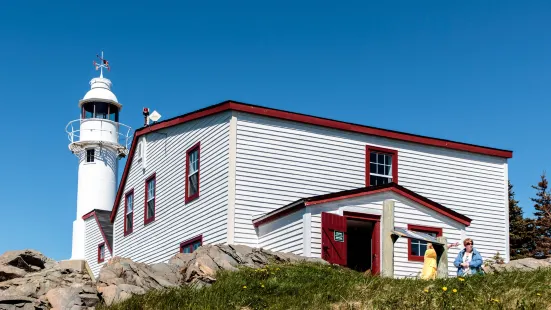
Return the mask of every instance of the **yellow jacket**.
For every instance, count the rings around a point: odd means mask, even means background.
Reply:
[[[436,278],[437,270],[437,255],[434,249],[427,249],[424,256],[424,263],[423,268],[421,274],[421,279],[427,280],[434,279]]]

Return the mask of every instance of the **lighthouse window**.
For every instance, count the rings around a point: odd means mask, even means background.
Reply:
[[[185,190],[186,192],[185,199],[186,203],[191,201],[199,197],[200,173],[200,143],[198,143],[188,150],[186,154],[186,186]]]
[[[156,179],[155,174],[146,180],[145,197],[145,208],[144,215],[145,213],[144,225],[154,220],[155,216],[156,189]]]
[[[130,234],[133,230],[133,191],[130,192],[125,195],[125,209],[124,228],[124,235],[126,235]]]
[[[104,102],[88,102],[82,105],[82,117],[86,119],[95,118],[103,119],[107,119],[113,121],[118,122],[118,107],[112,104]]]
[[[87,150],[86,151],[86,161],[87,163],[91,163],[94,162],[95,156],[95,150],[93,149],[89,149]]]

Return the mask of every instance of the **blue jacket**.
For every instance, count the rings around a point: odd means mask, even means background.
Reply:
[[[471,274],[475,274],[480,272],[483,261],[482,257],[479,252],[475,249],[473,248],[472,260],[470,261],[469,266],[471,270]],[[457,273],[458,277],[463,275],[463,267],[460,265],[463,261],[463,257],[466,250],[467,249],[462,249],[458,254],[454,262],[454,266],[458,268]]]

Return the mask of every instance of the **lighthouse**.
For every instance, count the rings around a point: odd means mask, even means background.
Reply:
[[[79,102],[79,118],[68,123],[66,130],[69,140],[69,149],[78,159],[79,166],[78,171],[78,185],[76,218],[73,224],[72,253],[71,259],[76,260],[85,259],[85,224],[82,216],[94,210],[104,210],[111,211],[115,199],[117,182],[118,160],[127,155],[130,138],[131,128],[119,122],[119,118],[122,107],[112,90],[112,84],[110,80],[103,77],[103,69],[110,70],[109,62],[103,58],[103,51],[101,56],[97,55],[99,62],[94,62],[95,69],[100,71],[100,76],[89,81],[91,88]]]

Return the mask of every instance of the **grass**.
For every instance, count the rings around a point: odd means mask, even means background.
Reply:
[[[100,305],[97,310],[150,309],[238,309],[242,310],[267,309],[416,309],[551,309],[551,269],[527,272],[506,272],[482,276],[475,276],[464,279],[459,278],[439,279],[432,281],[427,281],[412,279],[392,279],[368,276],[345,268],[318,264],[300,264],[296,265],[275,265],[262,269],[245,268],[237,272],[223,272],[218,275],[218,281],[209,288],[197,289],[185,286],[166,290],[152,291],[140,296],[135,296],[121,303],[108,307]]]

